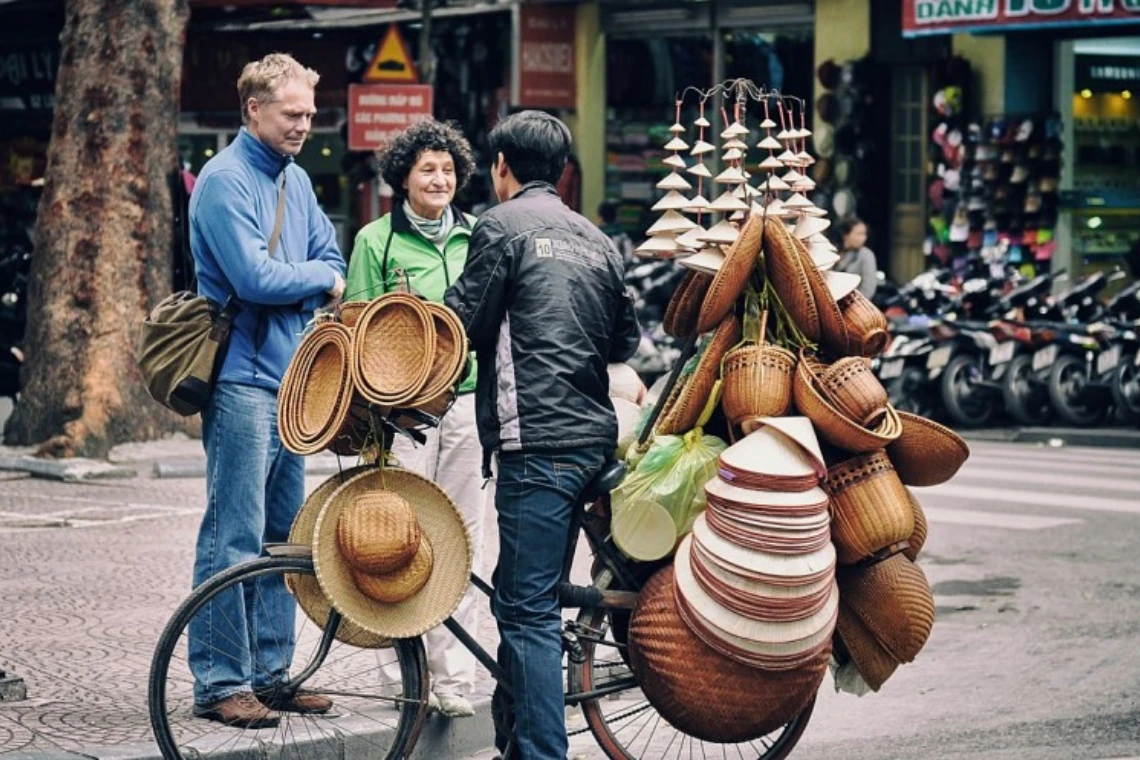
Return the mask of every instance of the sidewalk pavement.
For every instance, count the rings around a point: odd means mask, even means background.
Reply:
[[[179,438],[115,448],[109,463],[43,464],[33,472],[12,468],[25,461],[27,450],[0,447],[0,530],[0,671],[19,680],[0,680],[0,695],[14,693],[21,680],[28,697],[20,701],[0,701],[0,756],[6,760],[56,760],[86,758],[146,760],[159,757],[149,726],[146,693],[151,654],[164,625],[189,590],[194,543],[205,500],[200,441]],[[493,736],[488,699],[494,684],[480,667],[474,698],[477,717],[452,721],[436,715],[429,717],[414,756],[422,758],[459,758],[490,747]],[[307,487],[313,489],[338,466],[336,460],[316,457],[308,470]],[[476,637],[493,653],[497,643],[493,620],[485,610]],[[497,557],[497,531],[485,531],[495,540],[485,555]]]

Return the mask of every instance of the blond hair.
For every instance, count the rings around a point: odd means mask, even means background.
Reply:
[[[257,61],[253,61],[245,65],[237,83],[243,125],[249,123],[248,103],[251,98],[257,100],[262,104],[271,102],[278,88],[288,80],[299,79],[314,89],[321,78],[315,70],[305,67],[290,55],[282,53],[272,53]]]

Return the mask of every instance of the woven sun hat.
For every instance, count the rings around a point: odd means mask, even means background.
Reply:
[[[870,357],[878,355],[884,350],[889,339],[886,316],[872,302],[856,289],[842,299],[838,303],[848,337],[847,353]]]
[[[908,487],[906,491],[914,514],[914,530],[908,540],[908,546],[902,553],[913,562],[917,560],[918,555],[925,544],[928,533],[928,522],[924,511],[919,501]]]
[[[708,340],[694,369],[683,384],[678,382],[662,413],[656,432],[661,435],[680,434],[687,432],[695,427],[712,393],[720,372],[721,361],[729,349],[739,341],[741,333],[741,322],[735,315],[729,315],[720,324]]]
[[[373,299],[359,317],[353,337],[352,379],[361,395],[369,401],[383,406],[398,407],[415,399],[428,381],[434,361],[436,336],[433,316],[425,301],[407,293],[395,292]]]
[[[705,643],[728,657],[749,665],[779,669],[799,666],[805,659],[810,659],[832,638],[839,601],[839,591],[832,578],[826,585],[824,594],[781,599],[772,609],[758,610],[748,603],[753,597],[746,593],[747,585],[733,580],[717,588],[721,591],[720,599],[731,605],[741,604],[736,611],[709,594],[693,570],[692,553],[693,537],[686,537],[678,549],[674,564],[676,591],[679,597],[681,614]]]
[[[818,388],[829,401],[848,418],[869,429],[876,429],[883,421],[889,401],[888,394],[874,373],[869,360],[862,357],[851,356],[840,359],[827,366],[819,375]]]
[[[709,561],[739,576],[775,586],[799,586],[810,585],[834,574],[838,555],[831,543],[809,554],[786,555],[760,551],[738,545],[718,535],[708,524],[706,517],[703,513],[694,521],[692,533],[695,545]]]
[[[862,568],[844,568],[837,572],[837,578],[844,603],[859,619],[885,651],[900,663],[912,662],[928,640],[934,622],[935,610],[933,595],[926,577],[921,568],[900,553],[873,566]]]
[[[446,493],[428,479],[400,468],[386,467],[367,471],[348,480],[329,497],[317,518],[313,538],[313,553],[317,579],[332,604],[345,618],[373,634],[393,638],[412,638],[436,627],[454,612],[468,586],[472,560],[471,544],[461,514]],[[363,572],[352,565],[341,548],[341,517],[350,506],[379,493],[394,494],[412,507],[421,536],[420,546],[410,562],[385,576],[366,573],[364,588],[357,582]],[[424,565],[429,566],[422,586],[400,602],[376,601],[375,596],[389,595],[393,598],[404,595],[424,578]],[[373,524],[386,525],[388,518],[377,518]]]
[[[902,550],[915,529],[913,511],[906,491],[884,451],[857,455],[830,467],[823,486],[832,499],[832,535],[840,564],[853,564],[890,555]]]
[[[350,371],[352,336],[350,330],[341,324],[329,321],[319,324],[302,339],[282,380],[278,395],[279,399],[278,430],[282,443],[289,451],[301,455],[314,454],[324,449],[334,438],[347,418],[355,394]]]
[[[628,642],[630,667],[647,700],[672,725],[699,740],[725,744],[753,741],[780,728],[809,707],[826,673],[830,650],[821,651],[816,659],[796,670],[777,672],[745,666],[725,657],[706,645],[681,618],[676,603],[673,568],[669,565],[652,576],[642,589],[630,620]]]
[[[289,543],[311,547],[317,517],[328,498],[344,483],[356,476],[369,470],[371,466],[366,465],[349,469],[331,476],[311,492],[294,519],[289,536]],[[291,574],[286,576],[286,586],[294,596],[305,615],[323,630],[327,624],[333,606],[314,575]],[[376,648],[390,646],[392,642],[389,638],[365,630],[343,617],[337,627],[336,638],[344,643],[361,648]]]
[[[902,427],[898,413],[889,403],[880,425],[871,430],[850,418],[830,401],[820,388],[820,376],[826,366],[806,351],[802,351],[793,386],[793,394],[797,409],[812,421],[820,436],[829,443],[847,452],[860,453],[878,450],[890,444],[899,437]]]
[[[873,691],[879,691],[884,683],[891,677],[900,664],[883,648],[855,614],[841,601],[837,620],[835,650],[837,659],[849,660],[853,662],[859,674]]]
[[[950,429],[933,421],[915,414],[900,412],[901,434],[888,446],[887,451],[903,483],[912,486],[931,486],[944,483],[954,476],[969,457],[969,448],[966,442]]]
[[[819,309],[808,276],[808,268],[815,272],[814,265],[810,263],[810,257],[804,258],[800,256],[797,240],[780,219],[768,217],[764,223],[763,247],[765,268],[767,276],[785,308],[795,324],[810,341],[819,342],[821,326]]]
[[[729,249],[706,294],[699,313],[697,327],[698,333],[704,333],[717,327],[733,309],[737,300],[744,291],[755,268],[760,249],[764,225],[761,215],[752,214],[746,221]]]
[[[432,318],[435,331],[435,350],[427,380],[416,398],[408,402],[407,406],[421,410],[433,416],[441,416],[448,408],[467,361],[469,349],[466,332],[458,316],[448,306],[427,301],[426,306]]]
[[[721,479],[741,487],[772,491],[807,491],[816,487],[826,471],[821,450],[810,420],[802,417],[781,417],[748,420],[747,435],[719,455],[718,468]]]
[[[692,269],[683,276],[667,305],[662,324],[664,331],[672,337],[683,339],[691,336],[697,327],[697,317],[706,293],[713,280],[712,275]]]

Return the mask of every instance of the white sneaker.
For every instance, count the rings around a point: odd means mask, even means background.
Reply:
[[[432,697],[439,705],[437,708],[441,715],[451,718],[461,718],[474,716],[475,712],[473,705],[469,700],[461,696],[455,695],[437,695],[432,692]]]

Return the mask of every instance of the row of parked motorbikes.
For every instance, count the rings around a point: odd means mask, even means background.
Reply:
[[[1063,269],[1026,279],[1015,269],[989,265],[979,259],[969,263],[964,273],[940,269],[924,272],[899,289],[886,289],[875,299],[891,319],[892,341],[874,364],[895,408],[931,417],[940,417],[957,426],[975,427],[998,423],[1003,417],[1022,426],[1059,425],[1085,427],[1111,422],[1140,425],[1140,280],[1103,299],[1110,285],[1128,277],[1119,269],[1094,272],[1072,283]]]

